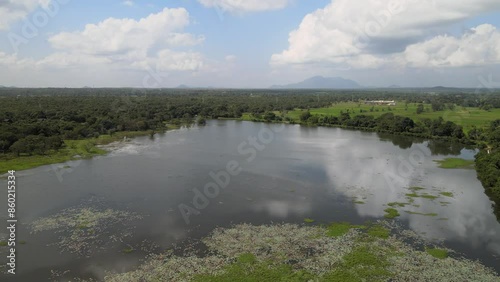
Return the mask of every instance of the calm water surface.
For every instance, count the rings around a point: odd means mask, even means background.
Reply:
[[[431,241],[444,240],[445,245],[457,250],[466,257],[479,260],[500,272],[500,225],[493,214],[491,205],[473,169],[461,169],[449,170],[438,168],[434,161],[450,156],[473,159],[475,152],[455,144],[414,140],[403,137],[330,128],[313,128],[232,121],[210,121],[206,126],[186,129],[134,139],[106,156],[54,166],[47,166],[17,173],[17,189],[18,217],[21,223],[17,232],[17,239],[27,243],[18,247],[17,276],[0,276],[1,281],[65,281],[72,277],[80,277],[102,279],[106,271],[123,272],[135,268],[147,253],[139,250],[144,244],[156,244],[161,251],[191,239],[205,236],[216,227],[245,222],[256,224],[276,222],[302,223],[304,218],[314,218],[316,222],[347,221],[358,223],[382,218],[389,202],[407,202],[408,188],[416,186],[425,188],[424,192],[434,195],[444,192],[453,192],[454,198],[442,196],[435,200],[415,198],[415,204],[420,207],[409,206],[400,209],[400,223]],[[30,234],[30,223],[39,218],[53,215],[69,208],[96,204],[101,206],[141,214],[144,219],[129,221],[131,235],[118,243],[97,242],[90,258],[63,251],[56,244],[62,234],[51,231]],[[194,190],[202,191],[206,184],[213,182],[210,174],[225,170],[228,162],[240,164],[241,172],[230,179],[229,184],[196,215],[190,215],[188,225],[179,210],[181,204],[193,207]],[[6,224],[6,179],[1,179],[2,190],[0,206],[1,224]],[[425,213],[436,213],[437,217],[408,214],[403,210]],[[130,245],[139,251],[127,255],[121,250]],[[0,246],[0,261],[4,262],[7,249]],[[257,150],[253,150],[249,142],[253,137],[258,140]],[[120,227],[110,232],[119,234],[125,231]],[[8,236],[2,227],[0,238]],[[354,204],[360,200],[365,204]]]

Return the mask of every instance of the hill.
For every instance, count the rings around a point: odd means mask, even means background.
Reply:
[[[270,88],[293,89],[352,89],[362,87],[358,83],[352,80],[346,79],[339,77],[331,77],[315,76],[300,82],[291,84],[283,85],[274,85]]]

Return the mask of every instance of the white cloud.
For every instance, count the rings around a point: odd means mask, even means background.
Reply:
[[[182,32],[190,23],[189,13],[184,8],[172,9],[166,8],[160,12],[138,20],[132,19],[120,19],[110,18],[96,24],[87,24],[83,30],[72,32],[64,32],[51,36],[48,41],[56,51],[38,60],[30,58],[22,58],[17,54],[8,54],[0,52],[0,77],[5,80],[20,85],[29,85],[21,79],[31,75],[39,79],[28,82],[37,85],[87,85],[93,81],[101,85],[157,87],[170,83],[177,73],[188,75],[206,69],[205,58],[201,53],[192,50],[193,46],[201,44],[205,37]]]
[[[134,2],[129,0],[125,1],[123,1],[122,4],[126,6],[130,6],[128,7],[134,6]]]
[[[201,54],[197,53],[185,52],[174,52],[165,48],[158,53],[158,60],[157,65],[159,70],[197,70],[203,68],[203,60]]]
[[[440,48],[445,55],[458,46],[463,48],[467,45],[467,50],[458,51],[453,53],[454,58],[450,58],[448,64],[454,66],[467,65],[470,60],[488,61],[493,55],[480,58],[478,56],[487,54],[487,50],[495,50],[496,39],[492,39],[482,43],[479,42],[480,38],[486,40],[486,35],[480,35],[474,30],[474,44],[468,45],[464,42],[460,43],[456,42],[451,38],[439,37],[430,41],[424,46],[417,45],[413,47],[409,47],[426,39],[440,35],[449,29],[452,25],[482,14],[496,10],[500,10],[500,2],[496,0],[424,0],[420,1],[410,0],[394,0],[388,1],[366,0],[353,1],[349,0],[333,0],[330,4],[305,16],[298,28],[289,34],[289,48],[279,53],[272,55],[271,64],[275,66],[292,64],[303,65],[311,64],[316,65],[346,66],[357,68],[375,68],[380,67],[389,62],[393,64],[396,59],[400,63],[405,63],[404,59],[408,59],[411,65],[417,65],[413,60],[419,60],[425,50],[440,44],[447,44]],[[468,35],[464,35],[463,40],[473,39]],[[472,54],[474,48],[482,49],[482,52],[477,50]],[[448,60],[438,56],[436,60]],[[399,56],[403,51],[406,56]],[[487,46],[478,46],[486,43]]]
[[[142,69],[155,68],[163,70],[179,70],[196,71],[203,65],[203,58],[201,54],[187,50],[180,51],[176,49],[190,47],[204,42],[204,37],[181,32],[190,22],[189,13],[183,8],[172,9],[166,8],[160,12],[138,20],[109,18],[97,24],[87,24],[82,31],[70,32],[63,32],[50,37],[48,41],[58,51],[36,62],[36,66],[57,67],[61,68],[70,67],[86,67],[98,64],[105,65],[115,69]]]
[[[424,42],[411,45],[405,50],[402,61],[412,67],[451,67],[474,66],[500,63],[500,33],[494,26],[487,24],[483,24],[468,31],[460,37],[442,36],[438,36]]]
[[[160,41],[170,36],[180,36],[171,34],[175,31],[180,30],[189,24],[189,13],[183,8],[172,9],[166,8],[161,12],[156,14],[152,14],[145,18],[139,20],[129,19],[121,19],[109,18],[97,24],[88,24],[83,31],[73,32],[63,32],[49,38],[49,41],[54,48],[59,49],[68,49],[88,54],[98,55],[109,54],[118,54],[135,50],[147,50]]]
[[[4,30],[8,29],[11,24],[18,21],[23,19],[30,13],[40,6],[46,8],[47,8],[52,0],[0,0],[0,30]]]
[[[237,57],[234,55],[229,55],[225,56],[225,61],[229,62],[233,62],[236,61]]]
[[[273,1],[265,0],[197,0],[206,7],[211,7],[225,11],[234,12],[254,12],[261,11],[276,10],[285,8],[287,5],[291,3],[291,0],[271,0]]]

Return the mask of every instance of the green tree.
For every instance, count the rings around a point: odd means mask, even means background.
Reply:
[[[416,111],[417,114],[420,114],[424,112],[424,106],[421,102],[420,104],[418,104]]]
[[[302,113],[301,112],[300,119],[303,122],[307,121],[311,116],[312,116],[310,112],[308,111],[306,111]]]

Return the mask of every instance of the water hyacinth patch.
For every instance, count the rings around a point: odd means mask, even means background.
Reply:
[[[54,231],[61,234],[59,238],[59,242],[54,244],[59,246],[62,250],[88,257],[92,252],[98,248],[102,248],[112,242],[122,242],[124,238],[131,236],[131,231],[132,227],[127,227],[125,223],[132,220],[141,219],[142,217],[134,213],[110,209],[103,209],[96,207],[79,207],[64,210],[58,214],[38,219],[32,222],[30,226],[33,233],[48,231]],[[121,231],[114,234],[113,230],[117,228]]]
[[[367,227],[343,223],[326,226],[302,226],[290,224],[277,224],[261,226],[242,224],[227,228],[218,228],[202,241],[210,251],[202,256],[174,256],[172,252],[162,255],[153,255],[142,265],[134,271],[118,274],[108,274],[104,280],[113,282],[142,281],[444,281],[498,281],[499,278],[495,272],[476,261],[472,261],[462,258],[450,258],[447,250],[428,247],[423,251],[408,244],[408,241],[423,242],[415,232],[403,229],[395,222],[382,221]],[[328,234],[333,225],[344,234],[333,237]],[[439,253],[440,259],[436,259],[434,252]],[[368,235],[372,240],[365,240]]]

